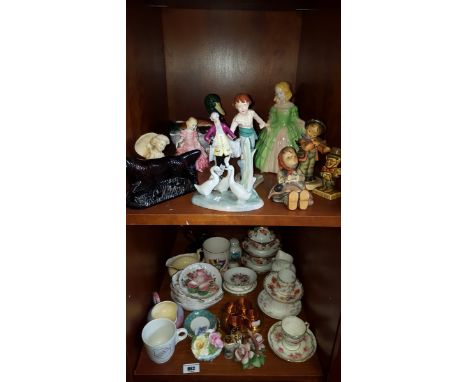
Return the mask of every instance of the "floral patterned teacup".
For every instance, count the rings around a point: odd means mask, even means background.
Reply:
[[[299,347],[305,336],[309,326],[309,324],[296,316],[288,316],[282,320],[281,325],[283,336],[283,345],[287,348],[293,350],[299,348]]]
[[[221,237],[212,237],[204,241],[203,248],[204,260],[215,267],[220,271],[225,271],[228,267],[229,253],[230,245],[230,241],[225,238]]]

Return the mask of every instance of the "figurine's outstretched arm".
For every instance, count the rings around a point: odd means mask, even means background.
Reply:
[[[253,114],[253,118],[256,120],[259,125],[260,129],[263,129],[266,125],[266,124],[263,120],[256,112],[252,110]]]

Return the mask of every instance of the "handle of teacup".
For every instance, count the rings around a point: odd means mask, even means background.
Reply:
[[[185,339],[187,337],[188,333],[186,329],[184,328],[179,328],[181,329],[177,329],[176,342],[176,344],[181,341]]]
[[[153,292],[153,303],[156,304],[160,303],[161,301],[159,294],[157,292]]]
[[[202,248],[199,248],[196,252],[200,260],[201,261],[205,260],[201,258],[203,257],[204,259],[204,253]]]
[[[306,330],[306,332],[309,328],[309,323],[307,322],[305,322]]]

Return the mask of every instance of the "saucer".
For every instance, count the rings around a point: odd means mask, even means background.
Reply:
[[[250,285],[248,289],[233,289],[229,286],[231,285],[224,282],[223,285],[223,289],[227,292],[234,295],[239,296],[241,296],[247,294],[251,292],[256,289],[257,283],[255,280],[254,284]]]
[[[216,330],[217,326],[217,318],[212,313],[207,310],[196,310],[191,312],[185,319],[184,323],[184,327],[187,331],[190,337],[197,336],[210,329]]]
[[[312,332],[308,329],[304,338],[299,345],[298,349],[294,350],[290,350],[283,345],[282,342],[283,335],[281,327],[281,321],[272,325],[268,333],[268,340],[270,347],[275,354],[282,359],[291,362],[305,362],[314,355],[317,346],[315,337]]]
[[[264,288],[268,293],[271,297],[278,301],[285,303],[289,303],[300,300],[302,297],[304,292],[303,287],[299,280],[295,279],[294,285],[289,292],[284,291],[284,288],[279,285],[278,280],[278,272],[271,272],[265,277],[264,282]]]
[[[302,304],[300,300],[290,303],[283,303],[275,300],[263,289],[259,294],[257,298],[257,302],[260,310],[268,316],[278,320],[281,320],[286,317],[292,315],[298,315],[302,308]]]

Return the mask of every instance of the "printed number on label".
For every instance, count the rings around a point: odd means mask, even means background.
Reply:
[[[184,374],[189,373],[196,373],[200,372],[200,367],[199,363],[194,363],[190,364],[184,364],[183,367],[183,372]]]

